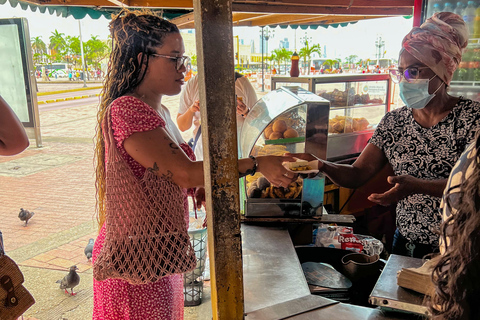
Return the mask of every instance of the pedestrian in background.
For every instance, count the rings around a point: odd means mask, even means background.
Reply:
[[[26,149],[29,145],[29,141],[23,125],[18,118],[14,112],[4,99],[0,95],[0,155],[9,156],[17,154],[21,152]]]
[[[204,185],[203,163],[195,161],[194,153],[183,140],[166,107],[162,105],[162,96],[179,94],[184,81],[185,61],[183,40],[177,27],[173,24],[148,11],[134,12],[124,9],[109,24],[113,45],[99,109],[95,151],[96,161],[97,208],[100,231],[93,249],[94,277],[94,300],[93,319],[183,319],[183,272],[193,269],[196,264],[196,258],[190,243],[188,233],[188,214],[187,189]],[[163,268],[158,281],[137,284],[124,280],[126,275],[103,278],[99,272],[112,244],[123,235],[116,233],[112,226],[117,226],[116,217],[120,219],[132,218],[139,223],[131,228],[154,228],[155,237],[143,237],[145,246],[164,238],[172,240],[160,243],[154,252],[129,251],[125,249],[112,253],[121,255],[128,251],[128,259],[116,261],[131,264],[139,260]],[[290,157],[265,156],[238,160],[238,169],[240,176],[259,171],[275,185],[286,186],[297,177],[282,166],[283,161],[295,161]],[[128,240],[138,242],[141,234],[128,234]],[[129,190],[134,185],[136,194],[120,191]],[[132,270],[140,273],[146,270]]]
[[[203,159],[203,145],[201,136],[200,123],[201,118],[200,116],[198,75],[188,81],[182,90],[180,98],[178,114],[177,115],[177,124],[179,129],[183,132],[194,126],[193,135],[193,149],[197,160]],[[255,90],[250,82],[248,78],[237,72],[235,72],[235,93],[237,97],[236,105],[237,104],[236,112],[237,138],[240,139],[240,132],[246,116],[257,101],[257,96]],[[239,149],[239,156],[240,154],[240,147]]]

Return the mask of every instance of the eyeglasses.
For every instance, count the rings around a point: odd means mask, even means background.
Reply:
[[[158,54],[149,54],[152,56],[166,58],[170,59],[176,63],[176,69],[177,71],[181,69],[181,67],[188,64],[189,57],[187,56],[183,56],[179,57],[166,55]]]
[[[404,72],[397,69],[390,69],[389,72],[391,78],[393,82],[398,83],[401,81],[402,77],[408,82],[411,82],[418,79],[419,77],[420,70],[425,69],[429,69],[429,67],[409,67],[402,71]]]

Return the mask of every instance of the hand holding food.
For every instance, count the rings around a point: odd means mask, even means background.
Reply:
[[[286,156],[264,156],[260,157],[257,157],[258,166],[257,171],[261,172],[269,182],[275,186],[284,187],[288,186],[291,182],[297,179],[297,174],[287,171],[283,165],[284,162],[292,162],[296,160],[294,158]]]

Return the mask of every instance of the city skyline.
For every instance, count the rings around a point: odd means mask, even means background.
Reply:
[[[377,51],[375,42],[379,36],[385,41],[385,57],[396,59],[401,48],[401,42],[403,38],[410,30],[414,19],[406,19],[402,17],[392,17],[360,21],[345,27],[339,26],[335,28],[331,26],[327,28],[320,27],[315,30],[311,29],[303,30],[299,28],[295,30],[290,27],[284,29],[279,27],[275,28],[274,36],[269,38],[268,45],[269,52],[277,48],[281,48],[287,38],[290,51],[299,51],[306,37],[312,43],[318,43],[322,48],[322,57],[326,54],[327,58],[339,58],[343,59],[351,55],[357,55],[360,59],[375,58]],[[18,6],[13,9],[7,1],[4,5],[0,5],[0,18],[25,17],[29,21],[30,37],[40,37],[48,45],[50,36],[55,29],[67,36],[79,36],[79,22],[72,17],[64,18],[46,13],[34,12],[23,10]],[[80,20],[82,31],[82,37],[85,42],[94,35],[101,39],[107,39],[109,34],[108,25],[109,21],[103,16],[96,21],[88,16]],[[252,44],[257,53],[261,53],[261,43],[260,39],[261,27],[233,27],[233,34],[243,40],[243,44]],[[266,45],[264,49],[266,54]]]

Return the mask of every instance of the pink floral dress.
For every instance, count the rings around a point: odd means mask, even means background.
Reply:
[[[159,282],[142,285],[133,285],[123,280],[117,279],[110,279],[102,281],[93,280],[94,298],[93,319],[100,320],[117,320],[124,319],[133,320],[140,319],[144,320],[149,319],[175,320],[183,319],[184,298],[183,293],[183,274],[176,274],[162,278]],[[128,155],[123,146],[123,142],[134,133],[152,130],[160,126],[166,129],[172,137],[192,160],[196,160],[193,152],[189,146],[182,140],[180,134],[171,120],[166,110],[162,110],[164,118],[152,108],[140,100],[133,97],[125,96],[117,99],[111,104],[111,111],[112,127],[117,148],[138,178],[142,177],[146,169]],[[92,258],[93,264],[103,246],[106,230],[104,224],[95,242]],[[184,203],[186,224],[188,225],[188,207],[186,189]]]

